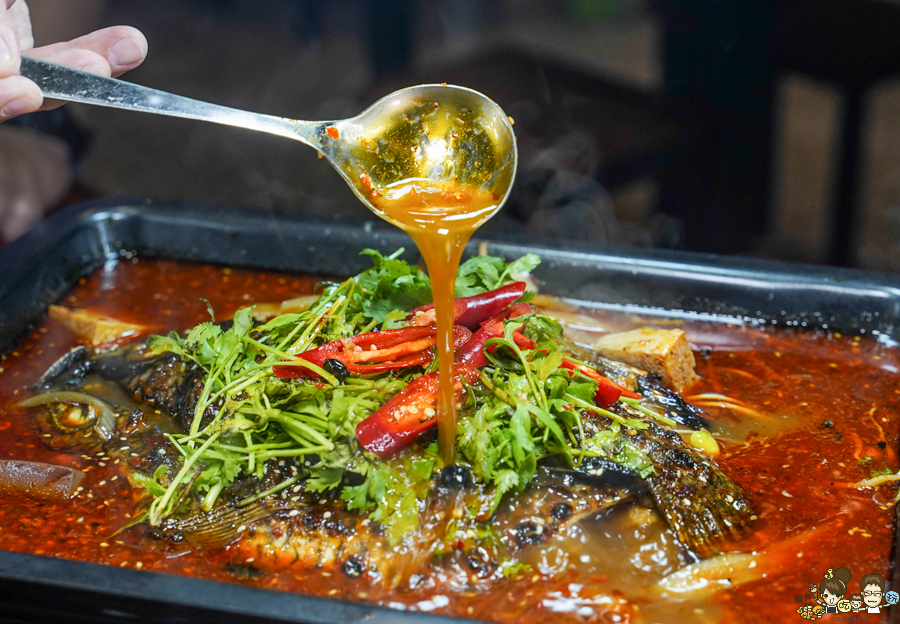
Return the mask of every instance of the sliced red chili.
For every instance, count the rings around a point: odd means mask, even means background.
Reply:
[[[457,351],[455,361],[461,364],[466,364],[478,368],[488,365],[489,361],[484,354],[484,345],[488,339],[502,337],[504,333],[504,320],[518,317],[531,312],[531,305],[527,303],[517,303],[504,310],[499,314],[483,322],[481,326],[463,346]],[[519,329],[512,334],[516,345],[521,349],[527,350],[536,347],[535,343],[523,335]],[[487,348],[492,352],[494,344]]]
[[[454,299],[455,324],[474,329],[483,322],[498,314],[524,294],[526,287],[525,282],[513,282],[497,289],[468,297]],[[415,309],[410,312],[407,318],[413,326],[427,326],[435,323],[435,315],[434,304],[429,304]]]
[[[439,384],[437,371],[422,376],[412,382],[379,409],[357,425],[356,432],[357,439],[364,448],[382,457],[389,456],[409,443],[425,431],[435,426]],[[476,368],[464,365],[454,365],[455,380],[454,399],[458,404],[464,394],[464,388],[461,379],[471,384],[477,379],[479,374]]]
[[[329,343],[297,355],[297,359],[302,359],[322,367],[327,359],[339,360],[352,374],[364,374],[382,372],[417,365],[426,365],[434,359],[433,348],[436,341],[436,327],[408,327],[399,329],[371,332],[357,335]],[[273,374],[280,378],[315,377],[315,373],[304,367],[277,365],[273,367]],[[454,349],[460,347],[470,338],[471,332],[464,327],[454,325],[453,332]]]
[[[622,395],[628,398],[639,399],[640,395],[600,375],[596,370],[579,364],[565,357],[559,368],[578,371],[594,380],[598,383],[598,387],[594,397],[595,402],[598,406],[606,408],[615,404]]]

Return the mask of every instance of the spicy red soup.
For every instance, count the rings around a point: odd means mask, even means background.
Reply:
[[[604,330],[664,324],[682,327],[694,347],[700,381],[685,393],[688,401],[707,410],[722,452],[716,461],[722,470],[748,492],[757,516],[743,540],[730,544],[727,554],[695,563],[647,509],[629,502],[580,521],[564,533],[526,553],[532,570],[497,583],[484,592],[462,589],[438,575],[394,591],[359,578],[312,569],[268,569],[237,547],[202,549],[156,538],[143,524],[121,530],[133,520],[139,494],[127,482],[128,452],[87,454],[78,449],[52,451],[27,410],[16,406],[43,372],[78,341],[56,321],[45,320],[3,357],[0,375],[0,458],[45,462],[79,469],[86,474],[72,499],[54,502],[0,489],[0,545],[5,549],[381,604],[399,608],[509,622],[658,621],[672,622],[785,621],[813,612],[824,577],[843,567],[848,573],[845,609],[867,573],[890,579],[895,486],[858,488],[854,484],[874,474],[897,471],[898,419],[897,352],[880,342],[824,332],[806,332],[582,310],[578,312],[579,340],[593,337],[584,324]],[[221,319],[255,302],[276,302],[314,291],[315,279],[283,274],[142,259],[138,262],[123,262],[85,278],[59,303],[70,307],[85,308],[162,333],[185,330],[208,319],[207,299]],[[880,600],[875,620],[886,617],[887,593]]]

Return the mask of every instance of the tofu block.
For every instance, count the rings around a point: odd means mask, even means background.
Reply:
[[[695,360],[684,332],[679,329],[663,329],[643,328],[635,330],[607,335],[599,339],[594,346],[594,350],[604,357],[631,365],[660,375],[664,384],[680,394],[698,380],[695,371]]]

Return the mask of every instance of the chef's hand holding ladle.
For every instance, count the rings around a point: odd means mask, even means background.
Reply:
[[[60,106],[62,102],[44,99],[39,87],[18,73],[22,50],[30,55],[106,76],[117,76],[140,65],[147,53],[147,41],[138,30],[125,26],[106,28],[66,42],[35,48],[29,12],[25,0],[0,0],[0,122],[39,110],[46,110]],[[65,141],[53,135],[37,132],[11,124],[0,124],[0,242],[12,241],[40,221],[46,210],[60,203],[71,185],[73,173],[70,150]],[[49,12],[68,0],[43,3],[42,8]]]
[[[380,216],[387,218],[376,201],[387,190],[400,184],[448,185],[477,188],[492,194],[496,201],[490,214],[483,215],[482,223],[499,209],[509,194],[516,171],[517,151],[511,122],[498,105],[480,93],[466,88],[443,85],[421,85],[401,90],[384,97],[355,117],[336,121],[303,121],[248,112],[194,100],[149,88],[52,64],[41,60],[23,57],[20,74],[38,85],[45,97],[56,99],[207,121],[265,132],[297,140],[318,150],[341,175],[361,201]]]
[[[62,102],[44,102],[40,88],[23,76],[18,74],[21,54],[24,50],[30,56],[105,76],[118,76],[139,66],[147,56],[148,44],[142,33],[136,29],[128,26],[116,26],[102,29],[69,41],[35,48],[29,12],[25,0],[0,0],[0,121],[39,110],[47,110],[59,106]]]

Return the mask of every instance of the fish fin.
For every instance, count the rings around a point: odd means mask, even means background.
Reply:
[[[180,533],[188,543],[201,548],[220,548],[238,539],[251,524],[269,517],[275,513],[289,510],[287,505],[274,501],[263,500],[244,507],[235,507],[231,505],[221,505],[208,512],[198,512],[178,518],[167,520],[162,527],[163,532],[171,534]]]

